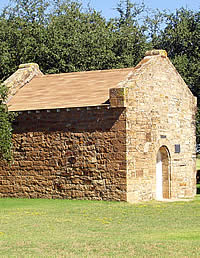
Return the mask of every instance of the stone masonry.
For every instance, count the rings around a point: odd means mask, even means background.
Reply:
[[[11,96],[8,105],[10,111],[20,111],[14,125],[13,139],[14,149],[14,161],[11,165],[1,162],[0,167],[0,197],[56,198],[104,200],[112,200],[132,202],[155,199],[159,199],[159,190],[163,198],[193,198],[196,192],[195,125],[196,99],[167,57],[167,53],[162,50],[147,51],[145,58],[134,68],[116,70],[66,74],[50,77],[42,74],[37,65],[23,65],[9,80]],[[50,96],[51,89],[58,89],[60,82],[70,85],[73,95],[66,95],[63,101],[61,96]],[[94,99],[91,91],[86,98],[85,92],[91,84],[95,86],[95,77],[97,86]],[[49,88],[48,96],[37,101],[41,93],[45,95],[44,86],[50,83],[55,88]],[[20,79],[24,73],[27,74],[24,80]],[[161,185],[157,182],[161,173]],[[76,97],[83,92],[84,98]],[[158,168],[161,161],[161,172]],[[55,104],[59,99],[59,106]],[[38,83],[42,83],[40,88]],[[105,102],[101,102],[105,97]]]
[[[1,193],[1,197],[56,198],[110,200],[126,200],[126,165],[125,160],[126,154],[125,141],[125,108],[109,109],[102,107],[98,109],[94,107],[89,110],[87,108],[64,110],[47,112],[45,109],[38,113],[34,112],[28,113],[23,111],[19,116],[15,125],[13,138],[15,150],[15,160],[11,167],[4,165],[1,169],[0,185]]]

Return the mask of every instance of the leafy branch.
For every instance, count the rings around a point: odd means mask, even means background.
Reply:
[[[12,159],[12,122],[15,116],[16,115],[12,112],[9,112],[6,103],[6,101],[8,97],[8,89],[5,84],[0,84],[0,160],[5,160],[10,162]]]

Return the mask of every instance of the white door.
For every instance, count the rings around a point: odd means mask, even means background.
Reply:
[[[162,180],[163,182],[162,175],[162,160],[161,153],[159,150],[157,156],[156,171],[156,199],[159,200],[163,199],[163,184]]]

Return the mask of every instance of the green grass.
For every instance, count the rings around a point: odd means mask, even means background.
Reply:
[[[109,257],[131,257],[135,256],[140,257],[171,257],[198,257],[200,253],[200,195],[194,201],[188,202],[161,203],[155,201],[139,204],[132,204],[116,202],[53,200],[0,199],[0,256],[3,257]]]

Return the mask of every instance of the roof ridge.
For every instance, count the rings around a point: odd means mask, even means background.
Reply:
[[[36,76],[41,78],[41,76],[43,77],[60,76],[72,74],[83,73],[83,74],[90,73],[96,73],[94,72],[99,73],[104,72],[106,73],[119,71],[123,71],[127,70],[134,69],[134,67],[128,67],[124,68],[119,68],[113,69],[97,70],[82,71],[70,72],[63,73],[47,74],[39,76]]]

